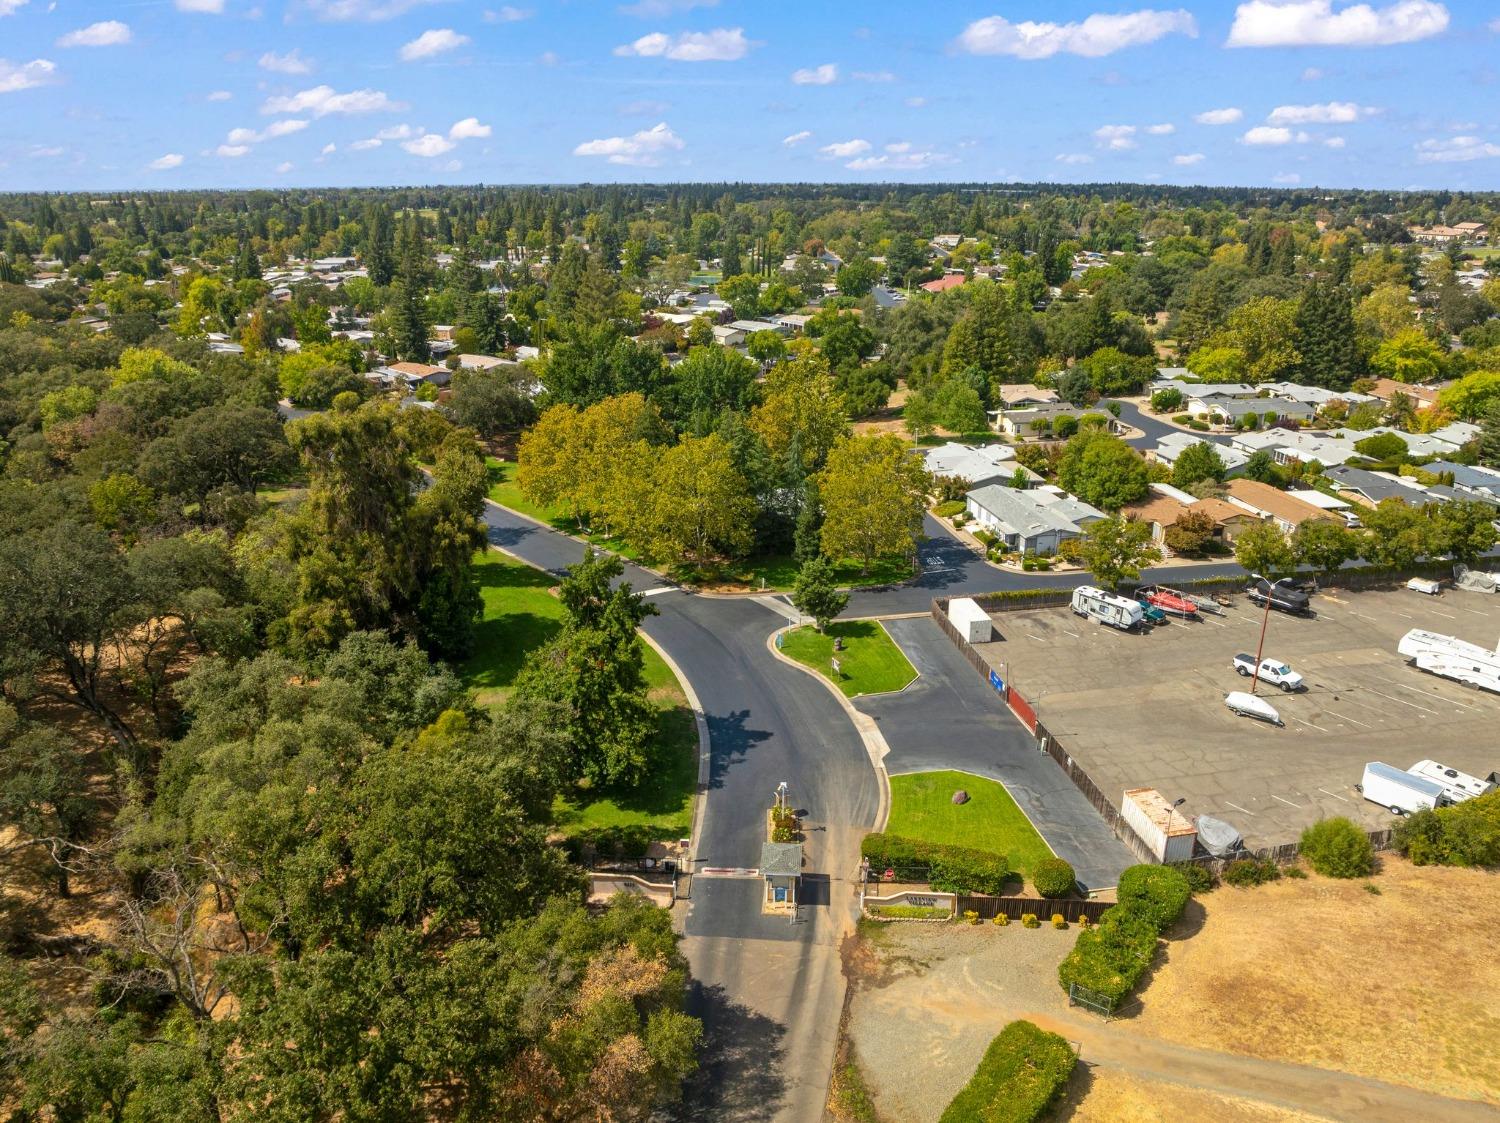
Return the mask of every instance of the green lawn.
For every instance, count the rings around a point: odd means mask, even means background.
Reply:
[[[493,502],[546,524],[562,532],[584,538],[595,545],[633,561],[641,561],[640,552],[622,539],[586,531],[565,509],[538,505],[528,500],[515,483],[516,463],[486,456],[490,482],[488,496]]]
[[[626,852],[641,852],[648,842],[688,837],[691,825],[692,803],[697,777],[697,737],[695,720],[676,676],[652,647],[644,646],[644,671],[651,701],[658,711],[658,733],[663,768],[636,792],[595,799],[558,799],[554,809],[556,827],[568,837],[591,840],[604,851],[617,845]],[[459,671],[481,705],[498,705],[509,695],[527,655],[550,640],[562,628],[563,607],[549,591],[555,583],[551,576],[492,549],[476,556],[474,568],[484,602],[484,616],[477,630],[474,653]]]
[[[916,670],[878,621],[845,621],[832,623],[826,633],[820,633],[809,624],[783,635],[781,647],[784,654],[813,669],[832,681],[849,697],[899,690],[918,677]],[[834,656],[833,641],[835,637],[843,638],[845,650],[837,654],[841,667],[840,675],[835,679],[830,662]]]
[[[961,772],[941,771],[891,776],[891,809],[886,831],[891,834],[942,844],[963,846],[1005,855],[1012,868],[1028,875],[1038,862],[1055,855],[1001,783]],[[971,798],[966,804],[956,805],[950,801],[954,791],[964,789]]]

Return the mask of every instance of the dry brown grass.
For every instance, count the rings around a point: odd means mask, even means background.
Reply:
[[[1056,1115],[1058,1123],[1178,1123],[1185,1120],[1211,1120],[1215,1123],[1312,1123],[1322,1117],[1270,1105],[1138,1077],[1115,1070],[1100,1068],[1086,1073],[1081,1070],[1075,1075],[1073,1088]]]
[[[1500,874],[1472,870],[1414,867],[1397,857],[1386,857],[1371,894],[1363,881],[1285,880],[1255,889],[1222,888],[1201,899],[1206,915],[1202,930],[1187,939],[1173,940],[1142,999],[1143,1009],[1130,1028],[1184,1044],[1341,1070],[1450,1096],[1500,1102],[1500,958],[1495,955],[1500,924]]]

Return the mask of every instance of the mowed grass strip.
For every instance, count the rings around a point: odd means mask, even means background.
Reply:
[[[606,848],[617,844],[628,851],[643,850],[648,842],[688,837],[697,776],[697,736],[695,720],[683,689],[661,656],[648,644],[644,646],[644,671],[650,701],[657,711],[657,748],[661,767],[634,791],[590,799],[583,793],[572,799],[559,798],[554,808],[557,827],[569,837],[587,837]],[[498,706],[509,696],[528,655],[551,640],[562,629],[565,610],[553,594],[554,577],[498,551],[488,549],[476,555],[474,566],[484,604],[484,617],[476,629],[474,653],[459,671],[481,705]]]
[[[843,621],[832,623],[826,632],[820,634],[811,624],[797,628],[783,636],[781,647],[782,652],[834,682],[848,698],[900,690],[917,677],[917,671],[878,621]],[[834,638],[843,639],[844,651],[834,652]],[[836,656],[840,663],[840,673],[835,677],[831,661]]]
[[[891,809],[886,833],[934,843],[961,846],[1004,855],[1012,868],[1029,877],[1038,862],[1055,855],[1001,783],[958,771],[938,771],[891,776]],[[953,792],[962,789],[971,799],[962,805],[952,803]]]

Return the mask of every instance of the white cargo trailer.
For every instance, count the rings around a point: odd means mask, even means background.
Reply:
[[[1402,638],[1398,645],[1398,653],[1408,658],[1417,669],[1500,693],[1500,654],[1455,637],[1414,628]]]
[[[1077,615],[1092,619],[1097,623],[1104,624],[1123,630],[1130,630],[1141,625],[1144,618],[1144,607],[1136,601],[1110,593],[1093,586],[1079,586],[1074,590],[1071,600],[1071,610]]]
[[[1121,807],[1124,820],[1144,843],[1159,862],[1165,863],[1188,860],[1193,856],[1197,835],[1197,828],[1154,788],[1139,788],[1125,791]]]
[[[1383,763],[1373,762],[1366,764],[1359,789],[1364,798],[1390,810],[1394,814],[1400,815],[1453,803],[1444,786],[1434,781]]]
[[[948,611],[948,618],[963,638],[970,643],[987,643],[993,639],[993,625],[989,615],[973,598],[957,598],[949,602]]]
[[[1465,773],[1432,760],[1421,760],[1408,769],[1411,774],[1436,782],[1445,788],[1454,802],[1459,802],[1495,791],[1500,785],[1500,775],[1493,771],[1483,779]]]

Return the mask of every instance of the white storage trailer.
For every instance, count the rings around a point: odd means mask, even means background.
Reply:
[[[1159,862],[1166,863],[1187,860],[1193,855],[1198,831],[1193,823],[1180,813],[1154,788],[1139,788],[1125,791],[1121,807],[1124,820],[1141,839]]]
[[[1423,760],[1416,763],[1407,770],[1412,774],[1436,782],[1445,788],[1454,802],[1459,802],[1495,791],[1500,785],[1500,775],[1493,771],[1483,779],[1465,773],[1432,760]]]
[[[1399,815],[1447,805],[1453,802],[1444,786],[1433,780],[1410,773],[1384,763],[1373,762],[1366,764],[1359,789],[1364,798],[1390,810],[1394,814]]]
[[[957,598],[949,602],[948,611],[948,619],[968,643],[987,643],[993,639],[993,625],[989,615],[973,598]]]
[[[1104,624],[1124,630],[1129,630],[1141,625],[1144,618],[1144,607],[1137,601],[1113,594],[1092,586],[1078,586],[1073,593],[1070,607],[1074,614],[1092,619],[1097,623]]]
[[[1500,654],[1455,637],[1414,628],[1402,638],[1398,645],[1398,653],[1408,658],[1417,669],[1500,693]]]

